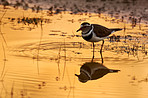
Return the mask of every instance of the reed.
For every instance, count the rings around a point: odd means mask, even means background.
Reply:
[[[69,83],[71,89],[71,81],[69,75],[68,69],[66,67],[66,71]]]
[[[71,90],[71,87],[68,93],[67,98],[71,97],[70,96]]]
[[[13,98],[14,92],[14,80],[11,88],[11,98]]]
[[[3,56],[4,54],[4,59],[3,60],[4,62],[2,71],[1,76],[2,77],[4,73],[6,65],[6,59],[7,61],[6,57],[6,53],[5,48],[3,44],[3,42],[2,42],[3,54],[4,52]]]
[[[75,85],[75,76],[74,76],[73,85],[73,98],[75,98],[74,94],[75,92],[74,93]],[[74,74],[76,73],[76,70],[74,70]]]
[[[64,78],[66,66],[66,50],[65,39],[64,40],[64,58],[65,56],[64,61],[64,65],[63,74],[62,81]]]
[[[61,74],[60,71],[60,63],[61,55],[60,57],[61,53],[61,45],[63,44],[60,44],[58,55],[58,60],[57,65],[58,63],[58,79],[59,79],[61,75],[59,74]]]
[[[5,15],[7,11],[8,10],[5,10],[1,18],[0,19],[0,33],[2,38],[6,45],[7,47],[7,43],[3,34],[1,30],[2,20]]]
[[[3,79],[3,77],[6,65],[6,60],[7,62],[6,56],[6,52],[3,42],[2,42],[3,54],[4,52],[3,56],[4,54],[4,60],[3,58],[4,63],[1,75],[2,81]],[[2,20],[5,15],[7,11],[8,10],[5,10],[1,18],[0,19],[0,33],[5,44],[7,47],[7,43],[4,36],[3,35],[3,34],[1,30]]]
[[[5,86],[3,81],[1,82],[3,87],[2,88],[1,94],[3,90],[3,88],[6,94],[6,97],[8,92]]]
[[[41,30],[39,42],[37,50],[37,68],[38,74],[38,76],[40,71],[39,70],[39,58],[40,50],[40,46],[42,41],[43,35],[43,26],[42,22],[43,22],[41,18],[41,25],[40,23],[41,29]]]

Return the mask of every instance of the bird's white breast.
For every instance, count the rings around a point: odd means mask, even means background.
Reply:
[[[93,32],[92,31],[93,35],[92,38],[88,41],[93,42],[98,42],[108,37],[97,37],[95,33]]]

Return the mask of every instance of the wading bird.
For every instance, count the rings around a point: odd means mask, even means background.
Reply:
[[[89,41],[87,42],[92,42],[93,44],[93,54],[92,61],[94,58],[94,51],[95,47],[94,42],[97,42],[102,41],[101,49],[100,50],[101,58],[103,59],[102,56],[102,48],[104,43],[104,39],[106,38],[111,34],[117,31],[119,31],[123,29],[116,28],[110,29],[100,25],[96,24],[91,24],[87,22],[85,22],[80,25],[80,29],[76,30],[78,31],[76,32],[81,31],[83,32],[81,33],[84,40]],[[103,64],[103,60],[102,61]]]

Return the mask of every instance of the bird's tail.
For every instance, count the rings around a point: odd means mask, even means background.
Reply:
[[[115,31],[119,31],[123,29],[117,28],[112,28],[114,29],[110,29],[115,32]]]
[[[121,70],[118,70],[110,69],[111,74],[112,73],[120,71]]]

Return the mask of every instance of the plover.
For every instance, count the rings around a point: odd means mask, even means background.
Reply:
[[[85,22],[80,25],[80,29],[76,30],[78,31],[76,32],[81,31],[83,32],[81,33],[84,40],[89,41],[87,42],[92,42],[93,44],[93,56],[92,61],[94,58],[94,51],[95,47],[94,42],[97,42],[102,41],[101,49],[100,50],[101,58],[103,59],[102,54],[102,48],[104,43],[104,39],[109,37],[109,35],[117,31],[123,30],[119,28],[116,28],[110,29],[100,25],[96,24],[91,24],[87,22]],[[102,61],[103,64],[103,60]]]
[[[77,76],[80,82],[84,83],[88,81],[89,80],[95,80],[101,78],[107,74],[110,73],[115,73],[121,70],[118,70],[110,69],[104,66],[103,64],[95,62],[87,62],[83,64],[80,69],[80,75],[75,74],[75,76]]]

